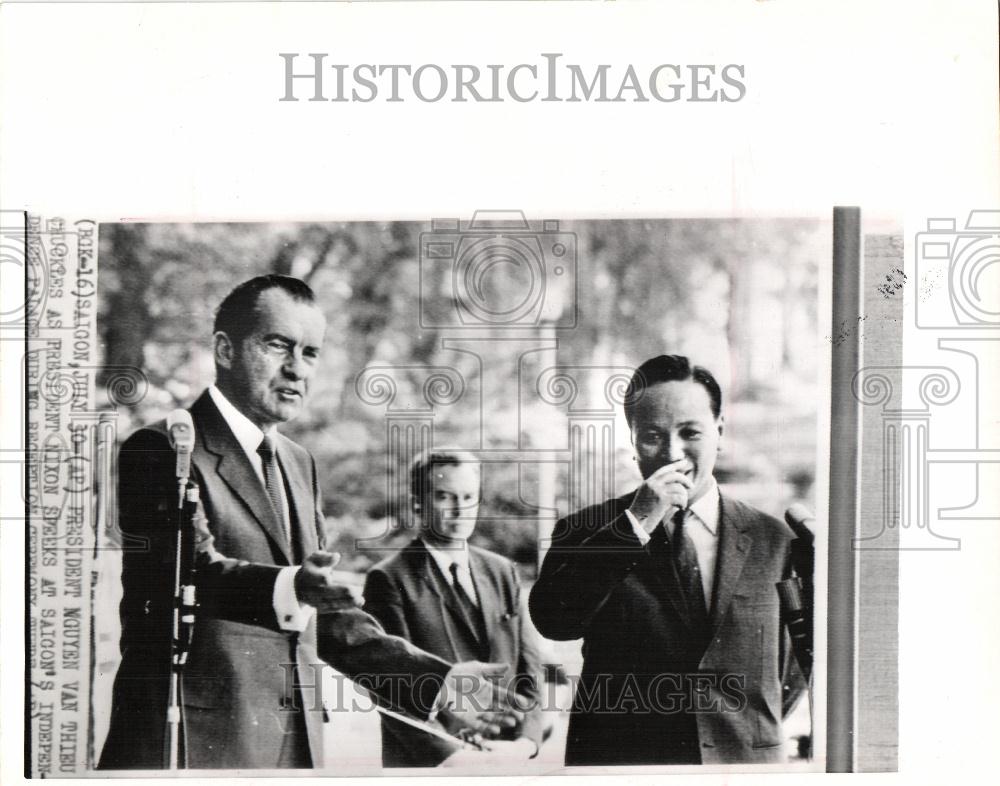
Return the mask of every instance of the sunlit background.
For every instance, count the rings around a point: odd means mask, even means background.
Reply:
[[[635,487],[639,480],[620,403],[630,371],[653,354],[683,354],[714,372],[723,389],[724,438],[716,472],[723,490],[777,517],[794,501],[814,507],[817,417],[818,273],[830,253],[829,224],[814,220],[685,220],[510,223],[482,232],[477,226],[402,222],[319,224],[119,224],[100,227],[99,326],[107,372],[97,385],[125,369],[142,369],[144,394],[132,407],[119,407],[118,438],[180,406],[188,406],[214,378],[211,348],[213,310],[234,285],[254,275],[272,272],[294,275],[311,284],[330,326],[304,414],[280,430],[309,449],[318,461],[330,546],[343,554],[344,581],[362,582],[365,569],[413,537],[404,469],[416,450],[429,444],[469,447],[483,459],[484,499],[473,543],[506,555],[518,564],[526,590],[534,579],[541,550],[557,516]],[[105,731],[110,685],[118,659],[118,552],[101,551],[96,626],[99,677],[95,689],[97,747]],[[379,724],[373,713],[354,713],[333,723],[341,726],[335,749],[353,736],[368,751]],[[579,673],[579,643],[551,643],[545,659],[561,666],[552,679]],[[541,758],[551,766],[561,764],[566,712],[553,712],[553,734]],[[797,737],[810,733],[804,709],[786,724],[794,757]]]

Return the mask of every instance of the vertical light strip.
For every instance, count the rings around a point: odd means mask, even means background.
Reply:
[[[859,431],[859,404],[852,392],[851,383],[860,366],[860,323],[861,237],[860,209],[856,207],[835,207],[833,221],[833,256],[832,337],[846,332],[849,338],[834,346],[831,359],[831,437],[829,527],[827,717],[827,772],[852,772],[854,767],[855,611],[855,552]]]

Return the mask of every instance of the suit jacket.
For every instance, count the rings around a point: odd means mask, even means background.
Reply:
[[[201,489],[200,544],[197,560],[197,619],[182,683],[185,766],[254,769],[277,767],[286,732],[300,735],[303,718],[310,727],[308,735],[313,765],[322,764],[320,713],[289,710],[289,702],[298,702],[289,677],[299,649],[300,634],[282,630],[273,609],[274,584],[281,567],[297,563],[263,486],[226,422],[206,391],[190,409],[197,437],[192,456],[192,478]],[[164,421],[136,432],[123,444],[119,456],[119,519],[123,537],[122,661],[115,681],[111,725],[99,767],[118,769],[150,769],[163,767],[164,716],[167,698],[173,585],[176,488],[174,460]],[[433,675],[421,683],[423,694],[411,695],[414,710],[428,712],[449,665],[385,633],[371,616],[355,610],[320,618],[320,654],[348,676],[372,666],[412,675]],[[315,462],[307,451],[279,434],[275,450],[286,485],[291,520],[302,554],[309,554],[323,544],[323,520]]]
[[[579,511],[558,522],[538,580],[530,594],[531,617],[542,635],[559,640],[583,639],[584,666],[572,709],[566,756],[566,765],[768,762],[783,761],[781,718],[802,686],[793,685],[788,635],[781,624],[775,583],[790,574],[789,544],[794,535],[784,523],[729,497],[722,495],[717,565],[708,629],[699,630],[687,614],[666,543],[640,544],[625,513],[635,493]]]
[[[509,674],[518,692],[530,700],[533,708],[527,715],[520,733],[540,744],[543,724],[539,691],[541,672],[538,637],[521,605],[519,584],[513,563],[503,557],[469,545],[469,564],[485,625],[486,642],[480,642],[475,630],[454,596],[453,590],[420,539],[413,541],[396,554],[373,567],[368,574],[364,592],[366,610],[380,620],[387,631],[407,639],[417,646],[450,661],[484,660],[510,664]],[[446,743],[391,719],[383,718],[383,765],[389,767],[411,767],[436,766],[455,750]]]

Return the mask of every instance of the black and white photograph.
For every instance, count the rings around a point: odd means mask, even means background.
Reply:
[[[999,529],[997,340],[1000,243],[1000,19],[996,2],[892,0],[619,0],[278,2],[274,0],[4,0],[0,5],[0,656],[0,780],[80,779],[286,782],[293,778],[607,779],[639,785],[671,777],[723,786],[783,779],[935,784],[994,770]]]
[[[522,211],[479,210],[467,217],[420,222],[101,224],[97,229],[95,409],[104,428],[93,573],[86,768],[101,771],[191,770],[364,772],[386,768],[441,768],[476,774],[559,771],[562,767],[761,764],[813,767],[813,597],[818,475],[826,475],[820,403],[829,397],[825,355],[839,340],[819,325],[833,245],[831,218],[530,221]],[[52,508],[42,477],[40,510]]]

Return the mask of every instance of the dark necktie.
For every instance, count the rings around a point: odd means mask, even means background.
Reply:
[[[261,459],[265,484],[265,488],[276,518],[280,525],[287,542],[289,534],[288,524],[285,518],[280,488],[280,479],[274,446],[269,436],[265,435],[257,451]]]
[[[702,580],[698,563],[696,550],[686,530],[687,510],[680,510],[673,517],[674,526],[671,538],[671,549],[674,563],[682,592],[693,623],[698,626],[704,625],[708,617]]]
[[[471,628],[475,634],[479,645],[485,645],[486,633],[482,614],[479,607],[466,591],[459,579],[459,564],[453,561],[449,567],[452,578],[452,589],[460,608]]]

